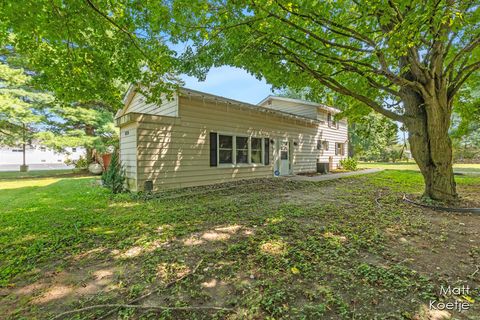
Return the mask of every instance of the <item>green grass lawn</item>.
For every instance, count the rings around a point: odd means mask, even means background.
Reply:
[[[414,170],[419,171],[417,164],[412,160],[409,162],[399,162],[395,163],[387,162],[360,162],[358,165],[359,168],[379,168],[393,170]],[[480,164],[454,164],[454,171],[464,173],[480,173]]]
[[[92,177],[57,177],[0,181],[0,314],[7,319],[45,319],[65,311],[93,305],[113,303],[132,304],[133,300],[153,290],[159,290],[136,303],[143,306],[194,307],[221,307],[229,310],[152,310],[125,308],[115,311],[113,318],[128,319],[410,319],[431,299],[437,299],[440,285],[468,284],[473,288],[480,287],[479,275],[471,276],[480,262],[480,217],[466,215],[456,216],[410,206],[401,201],[402,192],[419,193],[422,185],[421,177],[417,172],[388,170],[380,173],[322,182],[294,182],[281,179],[261,180],[209,188],[195,188],[169,192],[148,199],[128,194],[113,196]],[[459,176],[457,180],[461,194],[480,201],[480,176]],[[111,309],[95,309],[64,317],[68,319],[96,319]],[[480,313],[478,302],[467,312],[455,314],[460,319],[472,319]],[[194,270],[193,274],[166,288],[166,284]],[[480,300],[480,293],[474,290],[467,299]]]
[[[77,175],[84,173],[80,170],[76,169],[61,169],[56,170],[35,170],[26,172],[12,171],[0,172],[0,180],[5,179],[19,179],[32,178],[53,177]]]

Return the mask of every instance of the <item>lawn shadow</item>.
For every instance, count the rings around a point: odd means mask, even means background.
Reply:
[[[28,254],[29,262],[34,264],[34,270],[20,272],[9,287],[1,290],[0,312],[7,314],[18,313],[25,317],[54,315],[64,311],[95,304],[116,303],[126,304],[147,293],[158,290],[138,303],[144,306],[197,306],[233,308],[230,319],[284,317],[314,319],[347,317],[362,319],[385,316],[397,310],[415,313],[441,279],[466,279],[477,260],[476,241],[480,226],[468,217],[458,218],[410,207],[401,201],[401,193],[406,186],[419,191],[418,174],[388,171],[367,176],[352,177],[336,181],[308,182],[291,182],[279,180],[246,183],[223,189],[212,187],[211,191],[193,194],[191,190],[179,190],[146,200],[138,195],[122,195],[113,197],[98,186],[82,179],[46,186],[50,199],[58,199],[55,206],[31,211],[30,220],[18,221],[13,219],[1,226],[5,236],[12,232],[11,228],[27,224],[25,229],[14,231],[22,245],[8,247],[12,252],[8,259]],[[217,310],[162,313],[168,319],[211,319]],[[84,313],[94,319],[105,313],[107,309]],[[122,310],[132,318],[138,318],[144,313]],[[448,266],[461,256],[465,264]],[[48,235],[47,239],[30,238],[36,235]],[[32,202],[45,204],[32,195]],[[451,236],[451,249],[444,241]],[[25,214],[29,212],[28,206],[19,209]],[[182,279],[167,289],[166,284]],[[227,318],[221,312],[217,318]],[[19,211],[9,213],[13,218]]]

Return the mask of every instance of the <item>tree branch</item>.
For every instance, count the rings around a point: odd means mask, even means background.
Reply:
[[[288,25],[302,32],[306,35],[308,35],[320,42],[326,46],[330,46],[344,49],[356,52],[362,52],[364,53],[373,52],[373,50],[357,48],[357,47],[346,45],[336,43],[325,39],[315,33],[304,28],[296,24],[291,21],[273,13],[255,4],[254,0],[252,3],[253,6],[258,8],[267,14],[283,23]]]
[[[472,39],[471,42],[461,49],[453,58],[447,66],[445,70],[445,73],[453,73],[455,68],[455,64],[461,56],[472,51],[478,46],[480,45],[480,35],[478,35]]]
[[[157,66],[156,65],[156,62],[152,60],[140,46],[137,42],[135,36],[130,32],[119,25],[111,18],[107,15],[103,13],[100,9],[96,7],[94,3],[93,4],[91,0],[85,0],[89,7],[91,7],[93,10],[95,12],[127,36],[136,49],[140,52],[147,61],[151,62],[153,67]]]
[[[374,110],[382,114],[391,119],[402,122],[404,117],[389,110],[385,109],[379,104],[373,100],[367,97],[357,93],[347,88],[334,79],[318,72],[310,67],[304,62],[295,54],[291,51],[279,43],[275,41],[271,42],[282,50],[289,56],[293,59],[293,63],[297,65],[300,69],[309,73],[318,81],[329,88],[339,93],[350,96],[356,99],[370,107]]]
[[[471,64],[462,69],[457,76],[456,79],[451,85],[448,90],[448,96],[449,100],[453,99],[454,96],[458,91],[467,79],[476,71],[480,69],[480,61]]]
[[[337,57],[328,55],[318,51],[307,44],[296,39],[284,35],[280,35],[281,37],[293,42],[305,48],[313,53],[326,59],[327,62],[334,64],[338,64],[342,66],[345,71],[355,72],[360,75],[366,78],[376,88],[384,90],[393,95],[399,96],[399,93],[396,91],[391,89],[389,86],[383,85],[379,83],[371,77],[367,75],[367,71],[377,75],[385,76],[385,74],[381,71],[372,66],[372,65],[351,59],[344,59]],[[369,70],[364,71],[354,65],[364,66]]]
[[[283,5],[277,0],[276,1],[277,5],[285,11],[299,17],[306,18],[315,23],[323,27],[324,27],[333,32],[343,36],[353,38],[365,43],[375,48],[376,43],[371,39],[353,29],[346,27],[326,18],[315,15],[316,19],[308,14],[304,14],[290,10]],[[344,31],[344,32],[339,31],[329,27],[329,25],[333,26]],[[345,32],[349,32],[351,34],[343,33]]]

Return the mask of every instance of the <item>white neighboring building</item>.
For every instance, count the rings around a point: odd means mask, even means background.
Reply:
[[[58,152],[41,145],[28,145],[26,148],[26,165],[41,164],[63,164],[67,159],[74,160],[78,160],[81,156],[85,156],[85,149],[82,147],[72,148],[68,147],[65,152]],[[21,146],[17,147],[5,147],[0,146],[0,165],[21,165],[23,162],[23,151]]]

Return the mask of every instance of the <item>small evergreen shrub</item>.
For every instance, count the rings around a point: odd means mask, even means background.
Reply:
[[[72,165],[77,169],[85,169],[88,167],[88,163],[85,157],[81,156],[76,160],[72,160],[67,158],[64,162],[67,165]]]
[[[121,193],[126,191],[125,184],[126,178],[125,171],[122,165],[119,160],[118,152],[114,151],[111,158],[111,161],[107,170],[103,172],[102,177],[103,185],[111,190],[113,194]]]
[[[357,160],[353,158],[348,158],[340,160],[340,164],[344,169],[349,171],[353,171],[357,170]]]

